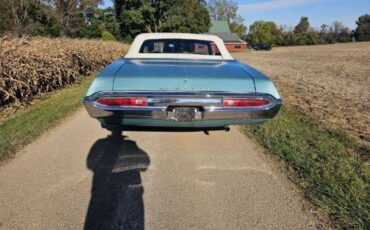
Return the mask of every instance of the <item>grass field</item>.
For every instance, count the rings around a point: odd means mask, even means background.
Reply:
[[[303,190],[306,197],[330,217],[336,228],[351,229],[367,229],[370,225],[370,154],[369,150],[370,120],[369,101],[370,97],[370,43],[358,43],[356,44],[341,44],[322,46],[276,48],[271,52],[250,52],[234,54],[235,57],[251,65],[265,73],[273,79],[282,95],[285,104],[282,110],[276,118],[261,126],[251,127],[245,127],[246,134],[254,138],[271,154],[277,156],[284,161],[289,177]]]
[[[236,58],[251,65],[265,73],[274,80],[287,106],[299,111],[306,115],[324,122],[334,128],[338,128],[343,130],[367,144],[370,144],[370,42],[351,44],[353,43],[318,46],[288,47],[275,48],[270,52],[256,51],[233,54]]]

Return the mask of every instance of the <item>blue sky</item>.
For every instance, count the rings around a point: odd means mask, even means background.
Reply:
[[[308,16],[311,26],[318,28],[323,24],[331,24],[333,21],[338,20],[351,29],[355,29],[356,25],[355,22],[359,16],[367,13],[370,14],[370,0],[236,0],[239,5],[239,14],[245,18],[245,22],[248,26],[257,20],[270,20],[275,22],[280,25],[295,26],[302,16]],[[104,7],[111,6],[112,4],[110,0],[105,0]]]

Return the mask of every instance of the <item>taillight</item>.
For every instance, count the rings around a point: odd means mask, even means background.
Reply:
[[[147,98],[143,97],[112,97],[110,98],[104,98],[100,99],[97,101],[99,104],[111,106],[147,106]]]
[[[244,98],[224,98],[223,101],[223,106],[226,107],[261,107],[269,104],[270,102],[267,100],[260,99]]]

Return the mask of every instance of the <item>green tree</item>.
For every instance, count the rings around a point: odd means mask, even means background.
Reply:
[[[119,25],[115,17],[114,9],[110,7],[105,9],[93,8],[86,10],[85,15],[86,26],[80,31],[79,35],[80,37],[95,38],[100,38],[103,32],[106,31],[113,35],[115,37],[119,37]]]
[[[232,23],[229,24],[229,25],[231,32],[235,33],[240,37],[238,38],[243,38],[245,35],[247,30],[247,26],[243,23],[232,22]]]
[[[268,25],[269,29],[269,33],[270,33],[272,37],[272,42],[270,43],[277,45],[283,45],[283,34],[281,26],[280,29],[275,22],[269,21],[268,22],[264,22]]]
[[[121,21],[122,17],[122,13],[123,13],[126,0],[114,0],[113,2],[115,13],[115,15],[118,21]]]
[[[159,28],[166,19],[164,15],[177,1],[169,0],[115,0],[114,3],[115,13],[118,24],[119,22],[120,33],[120,37],[124,38],[127,41],[132,41],[135,36],[140,33],[145,32],[155,32],[159,31]]]
[[[208,31],[210,21],[208,13],[205,5],[205,1],[201,0],[139,0],[127,0],[123,1],[117,0],[114,3],[116,16],[117,20],[120,25],[120,33],[121,37],[128,42],[132,41],[137,34],[145,32],[156,32],[160,31],[173,32],[183,32],[202,33]]]
[[[102,19],[103,21],[104,14],[102,9],[94,8],[88,8],[85,13],[85,17],[86,25],[80,31],[78,35],[79,37],[94,38],[100,38],[104,29],[102,23]]]
[[[288,46],[295,45],[296,39],[296,37],[293,31],[287,31],[283,32],[283,45]]]
[[[300,21],[296,26],[294,30],[294,33],[298,34],[302,34],[307,33],[310,27],[310,25],[307,17],[301,17]]]
[[[100,2],[101,4],[103,0],[42,0],[43,3],[52,9],[50,12],[52,15],[58,22],[62,35],[68,36],[75,37],[79,35],[81,29],[82,29],[86,26],[85,21],[84,15],[88,9],[97,7]]]
[[[129,42],[133,40],[137,34],[145,32],[152,32],[151,27],[154,21],[155,8],[151,6],[151,1],[147,0],[126,0],[125,4],[120,21],[119,20],[120,26],[120,31],[121,35],[125,40]]]
[[[103,31],[107,31],[119,38],[119,26],[115,16],[114,8],[103,9],[99,9],[98,5],[103,0],[1,0],[0,9],[0,34],[10,32],[17,36],[25,34],[35,36],[51,36],[55,37],[60,35],[74,37],[100,38]]]
[[[179,0],[165,15],[166,21],[160,26],[159,30],[163,32],[177,32],[198,33],[202,33],[207,32],[210,26],[210,18],[207,10],[204,1],[194,0]]]
[[[318,43],[319,39],[319,35],[314,29],[310,27],[309,21],[307,17],[302,17],[300,21],[296,26],[294,30],[294,34],[296,39],[295,44],[298,45],[313,45]]]
[[[243,37],[246,33],[247,29],[247,27],[244,23],[244,18],[237,13],[238,9],[238,5],[235,1],[231,0],[209,0],[207,6],[210,16],[213,20],[227,20],[230,27],[231,32],[236,33],[237,33],[239,37]]]
[[[361,16],[360,16],[356,22],[357,26],[355,33],[356,40],[361,41],[370,41],[370,14],[366,14]]]
[[[103,22],[105,30],[109,31],[114,37],[119,38],[120,38],[120,33],[119,22],[116,20],[114,8],[110,7],[103,10],[104,15]]]
[[[152,5],[155,9],[154,17],[154,21],[152,31],[153,31],[157,32],[161,26],[164,21],[166,20],[165,15],[167,12],[168,11],[175,5],[176,1],[172,0],[152,0]]]
[[[315,29],[311,28],[310,28],[306,36],[307,36],[306,43],[306,45],[314,45],[318,44],[319,39],[319,35]]]
[[[60,36],[61,31],[60,27],[56,19],[49,14],[50,10],[47,6],[40,4],[36,4],[29,8],[29,14],[31,18],[32,22],[32,31],[28,34],[35,36],[47,36],[56,37]]]
[[[271,29],[271,24],[270,22],[260,21],[255,21],[250,27],[250,32],[248,36],[248,42],[253,46],[255,46],[259,44],[272,44],[273,40],[273,37]]]
[[[0,22],[1,26],[0,27],[4,32],[7,31],[12,32],[16,35],[20,35],[29,33],[32,29],[32,22],[29,15],[29,10],[33,5],[39,2],[36,0],[3,0],[0,4]]]
[[[0,4],[0,33],[4,33],[6,31],[13,33],[15,35],[20,36],[24,34],[31,35],[40,35],[59,36],[60,32],[60,28],[55,18],[50,15],[51,8],[39,0],[3,0],[2,4]]]
[[[255,21],[250,27],[250,32],[248,35],[247,39],[250,44],[254,46],[258,45],[259,44],[263,44],[286,45],[284,36],[283,29],[282,27],[278,27],[275,22],[269,21]]]
[[[302,34],[298,34],[298,36],[296,36],[295,45],[313,45],[318,44],[319,36],[319,35],[315,30],[311,30],[306,33]]]

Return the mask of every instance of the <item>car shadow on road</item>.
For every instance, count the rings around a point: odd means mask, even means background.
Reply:
[[[87,167],[94,172],[91,193],[91,198],[86,217],[84,229],[144,229],[144,215],[143,194],[144,190],[141,181],[141,171],[145,171],[151,162],[146,152],[139,148],[135,142],[122,135],[121,130],[113,130],[111,135],[106,138],[96,141],[89,152],[87,160]]]

